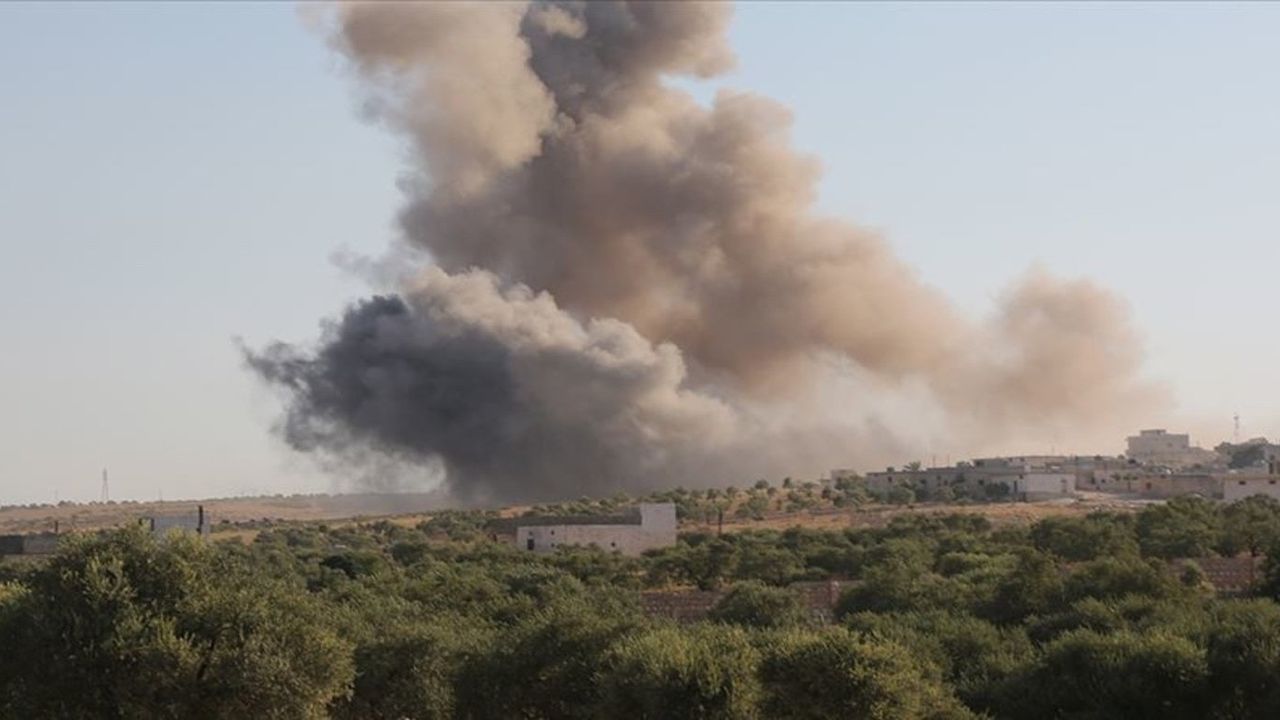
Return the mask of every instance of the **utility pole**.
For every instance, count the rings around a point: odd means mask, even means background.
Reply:
[[[1239,444],[1240,440],[1240,416],[1238,412],[1234,416],[1234,425],[1233,444]]]
[[[101,502],[106,503],[108,502],[110,497],[109,493],[108,474],[107,470],[105,467],[102,472],[101,491]]]

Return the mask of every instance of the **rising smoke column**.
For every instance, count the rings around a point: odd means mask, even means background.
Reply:
[[[965,319],[871,233],[812,212],[820,167],[789,146],[790,112],[770,99],[722,91],[708,108],[664,82],[672,74],[710,78],[733,64],[725,36],[730,8],[722,3],[568,2],[544,4],[389,3],[340,5],[332,18],[332,42],[351,62],[372,114],[408,140],[414,165],[401,218],[405,242],[432,258],[427,271],[404,267],[400,293],[351,307],[312,351],[279,344],[250,356],[251,367],[286,394],[285,436],[293,446],[343,457],[369,452],[443,463],[450,488],[463,495],[518,499],[580,494],[584,487],[711,482],[743,472],[785,472],[798,457],[778,446],[814,448],[813,438],[835,437],[808,406],[818,384],[843,387],[852,414],[873,395],[913,389],[956,440],[977,445],[992,437],[1066,432],[1086,418],[1092,427],[1148,403],[1153,393],[1136,380],[1141,351],[1120,302],[1094,286],[1034,273],[1009,291],[992,322]],[[808,417],[804,424],[780,425],[776,418]]]
[[[354,305],[328,332],[314,357],[280,343],[250,357],[250,363],[265,379],[288,390],[292,403],[283,428],[287,440],[299,449],[359,453],[369,447],[413,461],[443,458],[457,494],[469,500],[578,496],[585,482],[598,491],[650,486],[678,467],[689,474],[699,469],[687,459],[721,448],[738,435],[733,412],[718,399],[684,388],[685,369],[679,352],[669,344],[654,346],[621,321],[605,319],[581,323],[560,310],[550,296],[521,286],[502,288],[492,274],[478,270],[450,275],[435,267],[424,270],[400,297],[376,297]]]
[[[836,350],[877,371],[896,373],[929,369],[958,325],[944,300],[913,277],[880,240],[843,224],[810,215],[820,169],[813,159],[796,154],[787,143],[790,113],[775,102],[744,94],[721,94],[709,110],[662,82],[665,74],[713,75],[733,61],[724,39],[730,11],[725,4],[667,3],[534,5],[518,17],[511,6],[355,5],[345,7],[337,41],[361,73],[383,118],[412,141],[424,178],[403,216],[407,238],[451,272],[478,266],[550,293],[570,311],[622,319],[652,339],[673,341],[700,366],[751,383],[796,370],[792,362],[818,349]],[[491,40],[496,27],[506,28],[505,42]]]

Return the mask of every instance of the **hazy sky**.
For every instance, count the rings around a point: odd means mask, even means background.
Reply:
[[[329,259],[337,251],[376,254],[393,235],[401,150],[383,129],[364,123],[343,67],[287,4],[0,4],[0,503],[97,498],[101,468],[110,468],[113,496],[147,498],[330,490],[335,482],[280,446],[268,433],[277,405],[241,367],[234,339],[314,338],[319,320],[366,290]],[[1272,377],[1280,364],[1276,311],[1280,301],[1280,97],[1273,91],[1280,60],[1280,5],[1112,4],[750,4],[739,6],[732,33],[740,64],[732,74],[692,89],[703,95],[721,86],[755,91],[785,101],[795,112],[795,143],[825,163],[822,210],[880,229],[925,278],[977,315],[1030,264],[1094,279],[1125,296],[1148,343],[1147,375],[1174,388],[1180,415],[1151,421],[1192,430],[1205,445],[1230,437],[1232,413],[1240,412],[1245,435],[1280,435]]]

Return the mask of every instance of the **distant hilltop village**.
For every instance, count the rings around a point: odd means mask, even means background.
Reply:
[[[1191,445],[1189,434],[1170,433],[1163,429],[1149,429],[1127,438],[1127,452],[1121,456],[1073,456],[1045,455],[981,458],[944,467],[923,467],[918,463],[864,475],[868,491],[885,496],[910,493],[919,499],[1007,499],[1039,501],[1073,497],[1083,492],[1113,493],[1155,499],[1194,494],[1202,497],[1232,501],[1259,494],[1280,499],[1280,446],[1262,437],[1239,443],[1221,443],[1213,451]],[[857,476],[853,470],[839,469],[831,471],[832,481]]]

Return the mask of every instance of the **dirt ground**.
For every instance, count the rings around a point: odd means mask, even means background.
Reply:
[[[257,534],[253,522],[360,522],[384,520],[408,527],[424,521],[443,504],[439,497],[427,494],[395,495],[295,496],[133,503],[96,503],[53,506],[0,508],[0,534],[45,532],[56,528],[61,532],[118,527],[154,515],[192,513],[202,504],[213,523],[215,538],[249,541]],[[1049,516],[1081,516],[1098,510],[1133,512],[1151,502],[1098,493],[1085,493],[1079,499],[1031,503],[969,504],[925,504],[910,506],[873,505],[852,510],[828,509],[790,513],[770,512],[761,520],[725,517],[723,529],[730,532],[751,529],[784,529],[795,526],[818,529],[883,526],[896,516],[958,513],[982,515],[996,524],[1028,524]],[[715,523],[682,522],[681,531],[715,531]],[[503,517],[520,515],[527,507],[510,507],[500,510]]]
[[[1135,512],[1151,502],[1101,493],[1083,493],[1079,499],[1026,503],[971,504],[923,504],[903,506],[881,505],[866,506],[855,510],[823,510],[815,512],[777,513],[767,514],[763,520],[725,518],[723,527],[725,531],[768,528],[781,530],[796,526],[817,529],[839,529],[851,527],[884,527],[895,517],[907,515],[954,514],[982,515],[996,525],[1030,524],[1047,517],[1060,516],[1083,516],[1096,511]],[[716,530],[714,523],[689,523],[682,525],[681,530]]]
[[[0,507],[0,534],[48,532],[56,529],[61,532],[117,527],[152,516],[186,514],[194,514],[202,504],[217,534],[221,525],[265,521],[332,521],[381,517],[423,512],[441,507],[443,503],[441,496],[430,494],[367,495],[316,495],[215,499],[195,501],[100,503]]]

